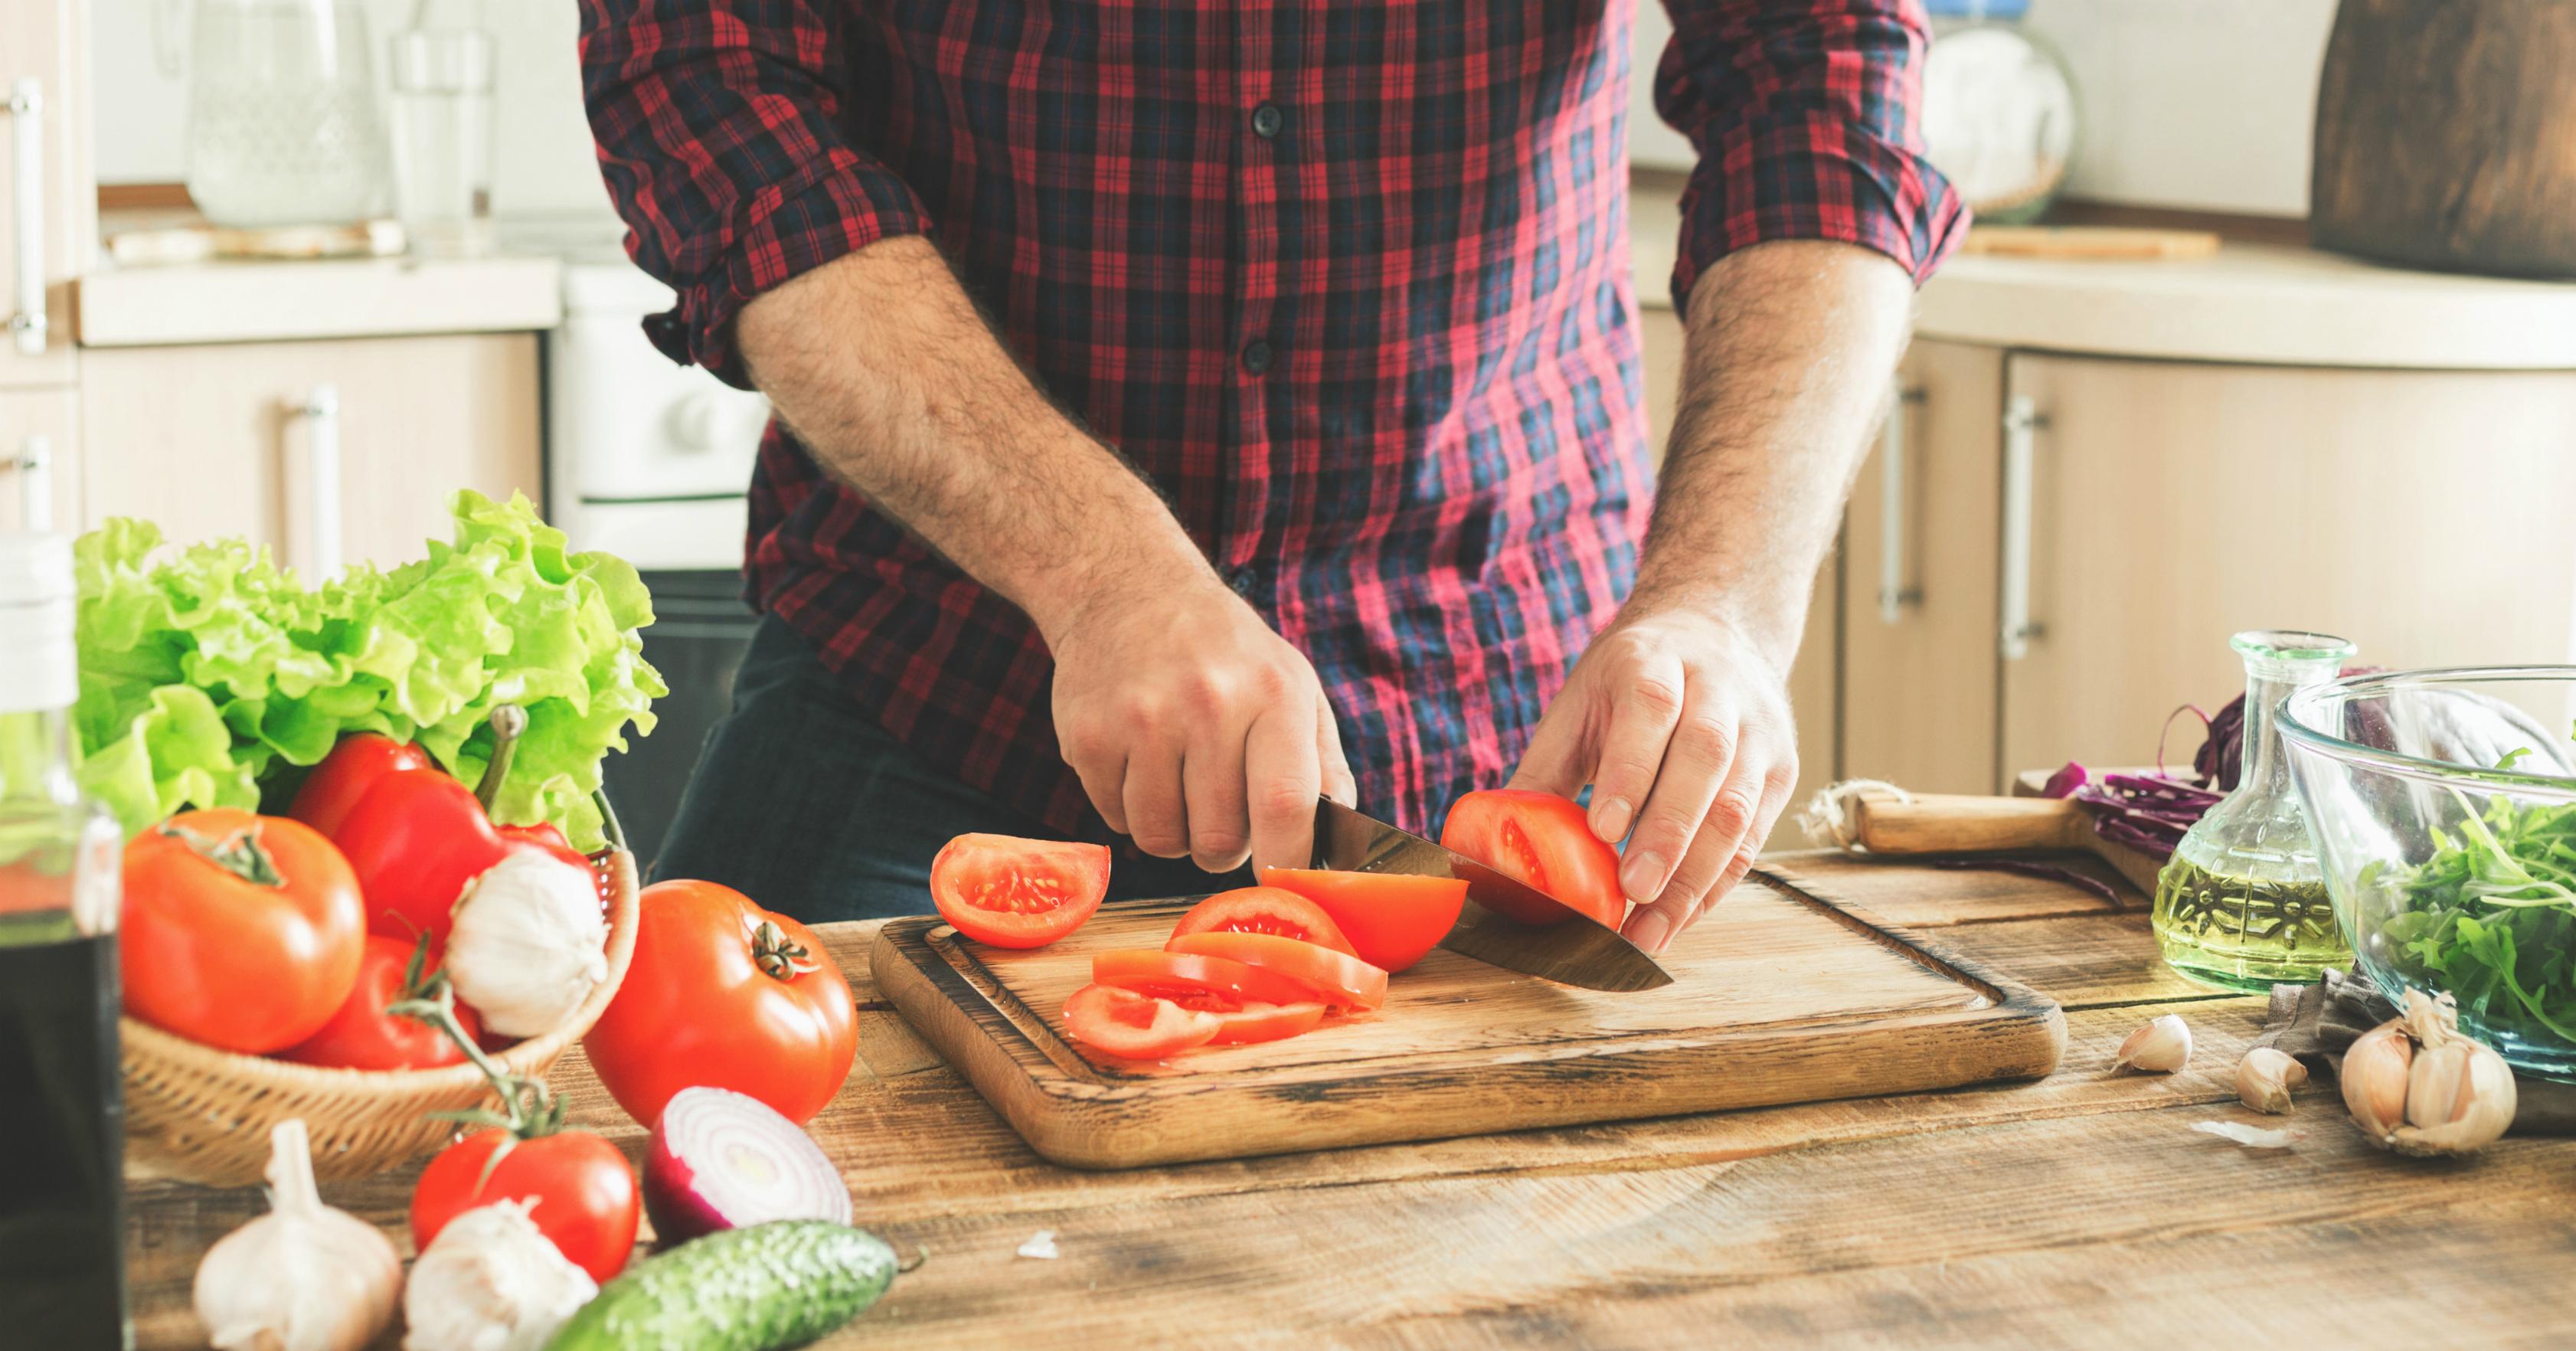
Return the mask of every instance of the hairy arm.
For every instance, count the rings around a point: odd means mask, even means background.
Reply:
[[[1248,854],[1262,864],[1305,866],[1316,793],[1352,794],[1331,715],[1311,666],[1222,582],[1146,479],[1048,402],[990,331],[931,244],[917,235],[885,238],[761,294],[740,313],[734,338],[755,381],[823,467],[903,522],[970,575],[1027,612],[1057,659],[1053,712],[1062,749],[1107,822],[1157,856],[1191,855],[1211,871],[1238,867]]]
[[[1798,768],[1785,677],[1798,645],[1810,591],[1905,339],[1912,289],[1907,271],[1877,251],[1835,242],[1784,239],[1727,254],[1693,282],[1682,392],[1634,593],[1593,643],[1542,720],[1514,783],[1569,795],[1592,783],[1591,826],[1603,840],[1627,839],[1621,886],[1640,907],[1627,921],[1628,936],[1652,951],[1742,878],[1785,805]]]

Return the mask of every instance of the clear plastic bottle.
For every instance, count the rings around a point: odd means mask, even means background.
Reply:
[[[117,1021],[120,1004],[115,934],[120,902],[121,833],[112,817],[81,799],[73,778],[71,711],[77,696],[72,552],[65,536],[0,530],[0,1160],[0,1342],[77,1351],[133,1344],[123,1269],[122,1108]]]
[[[2247,674],[2241,779],[2237,788],[2189,829],[2159,876],[2152,923],[2164,960],[2177,972],[2203,983],[2236,990],[2267,991],[2273,983],[2311,983],[2329,966],[2349,968],[2353,959],[2333,910],[2302,805],[2293,787],[2276,724],[2279,703],[2295,691],[2334,678],[2357,648],[2344,638],[2301,631],[2250,631],[2234,635],[2230,645],[2242,656]]]

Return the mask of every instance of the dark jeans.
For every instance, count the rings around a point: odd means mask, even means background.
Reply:
[[[731,713],[713,728],[652,872],[655,880],[686,878],[719,882],[743,892],[764,907],[810,923],[933,913],[927,879],[933,857],[954,835],[975,832],[1054,840],[1065,837],[925,762],[850,699],[795,631],[773,615],[763,619],[738,672]],[[1113,864],[1109,899],[1195,895],[1251,884],[1248,869],[1221,875],[1204,873],[1189,861],[1144,856],[1122,842]]]

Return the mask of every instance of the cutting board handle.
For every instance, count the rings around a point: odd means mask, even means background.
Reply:
[[[1852,842],[1877,854],[1953,853],[2021,849],[2088,849],[2093,839],[2088,816],[2073,803],[2062,799],[1915,794],[1910,802],[1892,793],[1872,790],[1857,794],[1850,823]]]

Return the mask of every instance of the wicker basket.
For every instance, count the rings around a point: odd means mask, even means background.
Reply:
[[[262,1181],[274,1124],[301,1116],[310,1134],[314,1172],[322,1179],[361,1177],[383,1171],[439,1146],[459,1128],[424,1113],[497,1102],[480,1071],[468,1063],[427,1070],[373,1071],[309,1066],[209,1048],[126,1017],[121,1022],[128,1169],[210,1186],[244,1186]],[[607,976],[563,1026],[510,1048],[495,1058],[512,1073],[540,1078],[596,1022],[622,983],[633,955],[638,917],[638,880],[632,855],[620,849],[610,856],[611,905]]]

